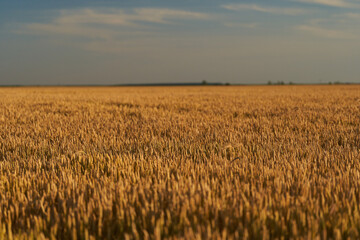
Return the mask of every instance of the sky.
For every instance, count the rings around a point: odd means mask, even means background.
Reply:
[[[120,1],[108,0],[57,0],[0,0],[0,85],[99,85],[157,83],[182,83],[207,81],[237,84],[261,84],[269,82],[315,83],[344,82],[360,83],[360,0],[280,0],[264,1],[188,0],[124,0]]]

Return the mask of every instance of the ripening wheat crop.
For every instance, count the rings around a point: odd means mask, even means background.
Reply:
[[[360,238],[360,86],[262,86],[254,87],[207,87],[35,88],[0,88],[0,239],[278,239],[333,239]]]

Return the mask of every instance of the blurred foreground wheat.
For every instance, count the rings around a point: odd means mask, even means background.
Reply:
[[[360,86],[267,86],[263,87],[202,87],[112,88],[0,88],[0,239],[158,239],[162,238],[185,239],[278,239],[328,239],[360,238]]]

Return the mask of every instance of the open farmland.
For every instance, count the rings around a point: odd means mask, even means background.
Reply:
[[[0,239],[55,238],[66,239],[158,239],[162,238],[187,239],[201,238],[206,239],[271,239],[275,238],[324,239],[360,238],[360,86],[228,86],[207,87],[33,88],[0,88]]]

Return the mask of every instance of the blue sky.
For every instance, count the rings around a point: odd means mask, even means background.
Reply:
[[[198,82],[202,81],[253,84],[282,81],[295,83],[360,82],[360,0],[303,0],[247,1],[193,0],[175,1],[171,0],[141,1],[88,1],[0,0],[0,85],[35,84],[61,85],[66,84],[109,84],[183,82]]]

